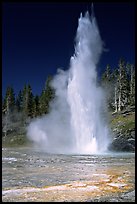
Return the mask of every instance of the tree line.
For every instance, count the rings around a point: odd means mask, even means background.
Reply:
[[[49,111],[49,103],[54,96],[54,91],[52,87],[50,86],[50,82],[52,78],[51,76],[48,76],[47,81],[46,79],[45,87],[42,91],[40,96],[36,95],[33,94],[32,89],[30,84],[24,86],[23,90],[20,90],[16,98],[15,96],[14,89],[10,86],[8,86],[6,92],[5,97],[2,102],[3,102],[2,106],[2,110],[3,114],[6,114],[14,111],[21,112],[27,117],[32,117],[30,118],[36,117],[43,114],[47,114]]]
[[[54,98],[55,92],[53,88],[51,87],[50,83],[53,77],[49,76],[48,76],[46,81],[45,86],[42,91],[40,96],[36,95],[33,94],[32,89],[30,84],[25,84],[23,90],[20,90],[17,96],[15,97],[14,89],[10,86],[8,86],[6,92],[5,96],[2,101],[2,128],[3,136],[7,136],[8,132],[10,131],[10,132],[14,130],[14,131],[21,128],[19,127],[26,127],[26,124],[29,123],[30,119],[33,118],[40,116],[49,112],[49,105],[50,101]]]
[[[109,64],[106,66],[106,70],[105,71],[102,75],[101,80],[101,86],[105,89],[108,94],[107,95],[107,99],[108,107],[111,111],[118,112],[123,110],[128,106],[134,106],[135,104],[135,67],[134,65],[127,62],[126,64],[125,60],[121,58],[118,63],[118,65],[116,68],[112,69]]]
[[[14,127],[10,128],[10,124],[17,123],[18,120],[18,126],[24,124],[24,127],[28,121],[33,118],[46,114],[50,111],[50,103],[54,98],[55,94],[55,90],[51,87],[50,83],[53,77],[48,76],[44,87],[40,95],[40,96],[33,94],[32,89],[30,84],[25,84],[23,90],[20,90],[17,96],[15,97],[14,89],[10,86],[8,86],[6,92],[5,96],[2,101],[2,125],[3,131],[6,136],[8,130]],[[133,64],[127,63],[121,58],[118,63],[118,65],[116,68],[112,68],[108,63],[106,68],[101,77],[99,83],[101,87],[106,90],[105,92],[106,94],[107,102],[109,110],[114,112],[118,112],[124,109],[128,106],[135,106],[135,68]],[[21,122],[19,125],[19,120]]]

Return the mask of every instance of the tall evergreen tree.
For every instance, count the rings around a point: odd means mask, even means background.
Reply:
[[[40,116],[39,108],[40,104],[39,101],[39,96],[37,94],[34,98],[35,102],[35,116],[36,118],[39,114]]]
[[[32,102],[31,113],[31,117],[37,117],[39,114],[38,110],[39,111],[38,109],[38,104],[39,106],[37,99],[37,97],[33,96],[32,98]]]
[[[54,94],[55,94],[54,90],[51,86],[50,84],[52,79],[51,75],[50,77],[49,75],[48,77],[45,84],[45,88],[44,91],[43,89],[39,100],[39,104],[40,114],[47,114],[49,111],[49,107],[50,101],[54,98]]]
[[[23,94],[21,90],[20,90],[16,98],[16,105],[17,111],[20,111],[18,112],[22,111],[23,107]]]
[[[39,103],[39,109],[40,115],[47,113],[46,112],[46,104],[45,100],[46,102],[45,90],[42,90],[42,92],[40,96]]]
[[[113,93],[114,91],[112,85],[112,73],[109,63],[106,67],[106,69],[104,73],[102,75],[101,79],[101,83],[102,87],[106,90],[107,96],[106,94],[107,99],[108,107],[110,109],[114,108],[112,107],[113,97]]]
[[[51,87],[51,83],[52,77],[50,76],[49,75],[46,81],[45,91],[46,99],[46,105],[47,109],[46,112],[47,114],[50,110],[50,103],[53,98],[54,98],[55,94],[55,90]]]
[[[102,74],[102,79],[101,77],[102,84],[109,84],[107,83],[111,82],[111,69],[109,64],[107,64],[105,72]]]
[[[118,74],[119,72],[117,83],[118,81],[118,111],[121,111],[128,103],[128,82],[126,70],[125,63],[126,62],[122,59],[119,60],[118,69]]]
[[[119,69],[115,68],[112,73],[112,94],[113,92],[112,96],[111,100],[112,98],[112,103],[111,104],[115,112],[119,111],[118,110],[118,80],[117,82],[118,74],[118,70]]]
[[[33,96],[32,89],[30,85],[25,85],[23,91],[23,104],[22,102],[23,106],[23,112],[26,118],[29,116],[29,117],[33,117],[33,106],[34,108],[33,100]]]
[[[131,84],[132,90],[130,93],[130,97],[131,105],[135,105],[135,67],[133,70],[132,76],[132,80]]]
[[[6,93],[3,104],[3,113],[2,128],[2,132],[4,132],[4,136],[7,136],[8,129],[9,131],[11,128],[11,120],[12,114],[15,108],[15,96],[14,91],[12,87],[8,86],[6,92]]]
[[[14,91],[12,87],[8,86],[6,92],[6,93],[3,104],[3,112],[6,113],[8,111],[13,111],[13,110],[15,107],[15,96]]]
[[[126,67],[128,76],[129,84],[129,105],[135,105],[135,68],[133,64],[127,63]]]

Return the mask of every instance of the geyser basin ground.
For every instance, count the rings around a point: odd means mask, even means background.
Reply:
[[[134,190],[135,178],[135,154],[131,153],[113,153],[93,155],[57,155],[42,153],[39,149],[19,148],[5,148],[2,152],[2,200],[5,201],[82,201],[98,199],[98,200],[102,199],[103,201],[105,195],[108,200],[114,197],[118,199],[122,196],[124,192],[128,192]],[[132,202],[134,198],[132,194]]]

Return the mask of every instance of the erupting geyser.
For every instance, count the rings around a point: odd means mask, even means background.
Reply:
[[[43,149],[48,152],[59,153],[78,153],[82,154],[84,153],[88,154],[101,152],[107,150],[108,142],[108,129],[102,116],[102,113],[104,109],[104,102],[105,100],[103,91],[97,84],[97,79],[96,66],[98,62],[103,49],[103,45],[96,22],[95,16],[90,16],[88,12],[86,12],[85,16],[80,15],[77,31],[76,40],[75,53],[73,57],[71,57],[70,63],[70,67],[68,71],[58,70],[57,74],[52,81],[51,85],[55,88],[55,98],[51,105],[51,112],[43,117],[36,119],[29,124],[27,134],[29,138],[37,144]]]

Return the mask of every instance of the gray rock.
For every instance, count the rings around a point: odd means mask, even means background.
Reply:
[[[134,138],[135,138],[135,131],[132,131],[131,133],[131,137]]]
[[[118,151],[126,151],[130,152],[129,151],[133,152],[135,149],[135,141],[133,138],[132,140],[128,138],[128,139],[124,136],[123,135],[119,137],[115,137],[112,142],[109,146],[109,150]]]

